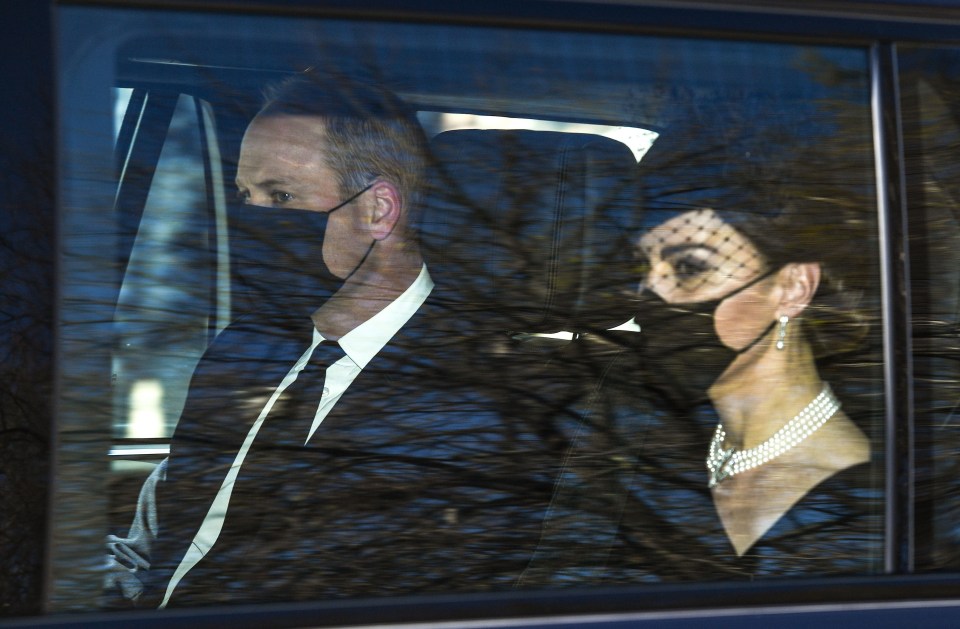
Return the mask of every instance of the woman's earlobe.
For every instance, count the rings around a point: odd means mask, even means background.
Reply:
[[[780,277],[783,284],[783,290],[780,315],[785,315],[791,318],[796,317],[811,303],[819,287],[821,276],[820,264],[815,262],[807,263],[790,263],[784,269],[784,275]]]

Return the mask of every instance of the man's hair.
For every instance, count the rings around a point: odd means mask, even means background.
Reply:
[[[265,103],[258,116],[292,115],[317,117],[323,120],[326,140],[325,153],[326,163],[336,175],[341,194],[345,197],[357,193],[378,176],[398,186],[410,228],[416,224],[415,217],[411,216],[419,205],[424,176],[427,141],[413,111],[395,94],[381,85],[307,71],[265,89]]]

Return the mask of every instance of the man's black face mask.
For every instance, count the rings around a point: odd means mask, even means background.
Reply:
[[[369,189],[372,184],[326,212],[297,209],[256,206],[237,202],[228,208],[233,307],[235,315],[259,311],[308,316],[327,301],[365,261],[376,241],[372,242],[356,267],[344,279],[334,275],[323,260],[323,247],[330,214],[343,208]]]

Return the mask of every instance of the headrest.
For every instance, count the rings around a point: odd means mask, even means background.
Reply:
[[[452,301],[458,317],[478,315],[496,320],[506,331],[527,332],[583,331],[610,328],[632,317],[626,295],[638,282],[632,274],[633,246],[638,221],[636,160],[626,145],[598,135],[532,131],[461,130],[441,133],[430,142],[435,162],[427,188],[421,228],[425,257],[440,296]]]

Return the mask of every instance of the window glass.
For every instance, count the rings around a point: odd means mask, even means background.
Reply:
[[[193,605],[877,573],[883,569],[883,417],[877,229],[866,51],[853,48],[495,28],[66,7],[60,10],[61,276],[57,495],[54,500],[51,608],[59,610]]]
[[[165,135],[122,284],[115,317],[120,348],[114,357],[113,385],[116,393],[114,430],[117,437],[148,438],[169,437],[181,412],[187,383],[196,363],[206,346],[213,274],[207,239],[208,223],[207,192],[198,113],[194,100],[182,94],[178,101]],[[180,331],[175,337],[169,333],[174,329]]]
[[[905,49],[902,55],[901,88],[904,119],[911,274],[914,360],[916,476],[916,565],[921,570],[956,569],[960,564],[957,548],[957,515],[960,504],[955,478],[957,473],[958,369],[960,357],[955,339],[960,321],[960,261],[957,256],[960,222],[957,201],[960,192],[956,153],[960,137],[960,78],[955,67],[960,57],[955,49]]]

